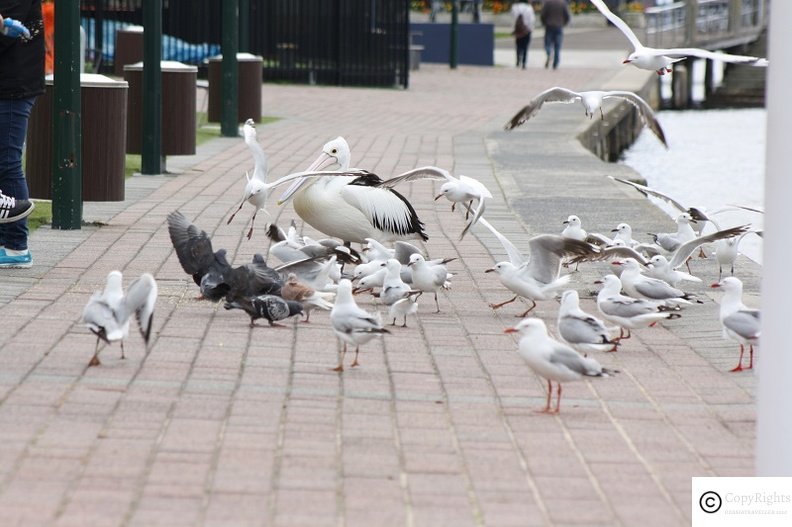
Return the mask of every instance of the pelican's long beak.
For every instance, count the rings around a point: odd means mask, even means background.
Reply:
[[[322,152],[314,162],[307,168],[305,172],[314,172],[321,171],[335,163],[337,163],[337,159],[323,152]],[[310,178],[304,177],[296,180],[292,183],[286,191],[282,194],[278,200],[278,205],[281,205],[287,202]]]

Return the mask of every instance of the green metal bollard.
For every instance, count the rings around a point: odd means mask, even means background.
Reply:
[[[54,67],[55,79],[53,86],[53,154],[52,205],[54,229],[71,230],[80,229],[82,220],[81,130],[80,55],[80,21],[79,0],[61,0],[58,4],[58,12],[55,21],[55,46],[57,50]]]
[[[164,172],[164,164],[162,154],[162,100],[161,61],[162,52],[161,48],[162,36],[162,0],[146,0],[143,5],[144,43],[143,85],[142,104],[143,108],[142,125],[141,173],[147,175],[156,175]]]
[[[249,52],[249,35],[250,25],[249,21],[250,13],[250,0],[239,0],[239,52]]]
[[[223,2],[222,21],[222,62],[221,67],[223,104],[221,110],[221,134],[225,137],[235,137],[239,135],[238,124],[238,73],[237,54],[239,47],[239,0],[226,0]]]

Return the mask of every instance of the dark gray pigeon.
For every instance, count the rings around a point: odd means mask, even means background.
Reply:
[[[303,314],[303,310],[302,305],[298,302],[285,300],[279,296],[271,295],[258,295],[260,296],[248,297],[239,296],[231,300],[226,301],[224,305],[225,309],[242,309],[249,315],[251,320],[250,325],[252,328],[255,324],[255,320],[262,318],[268,320],[270,326],[275,326],[286,327],[281,324],[277,324],[277,321],[283,320],[294,315]]]

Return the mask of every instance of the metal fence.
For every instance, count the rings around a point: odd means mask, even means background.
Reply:
[[[409,4],[404,0],[249,0],[249,12],[240,14],[240,24],[247,24],[248,51],[264,57],[264,79],[336,85],[407,86],[409,64]],[[175,60],[204,67],[208,58],[220,52],[221,30],[221,3],[215,0],[163,0],[163,60]],[[142,23],[142,0],[81,0],[82,23],[92,56],[101,56],[103,65],[111,64],[115,56],[115,35],[118,30],[129,25]]]

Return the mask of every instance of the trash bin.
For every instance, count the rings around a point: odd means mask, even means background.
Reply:
[[[143,34],[144,28],[141,26],[128,26],[117,30],[114,55],[114,74],[119,77],[124,76],[124,66],[143,61],[144,39]]]
[[[81,164],[83,201],[123,201],[125,196],[125,157],[128,82],[114,80],[103,75],[91,74],[81,74]],[[52,189],[53,144],[52,129],[53,95],[53,80],[50,74],[46,80],[46,91],[37,101],[32,110],[27,131],[26,162],[26,174],[31,197],[41,199],[51,199]]]
[[[250,118],[260,123],[262,115],[261,92],[263,73],[263,58],[249,53],[237,53],[238,69],[238,122],[243,122]],[[209,100],[208,105],[208,122],[220,122],[222,109],[222,54],[208,59]]]
[[[196,93],[197,67],[173,61],[161,61],[162,79],[162,155],[194,155],[196,151]],[[127,133],[126,153],[142,154],[142,129],[143,62],[124,66],[124,76],[129,85]]]

